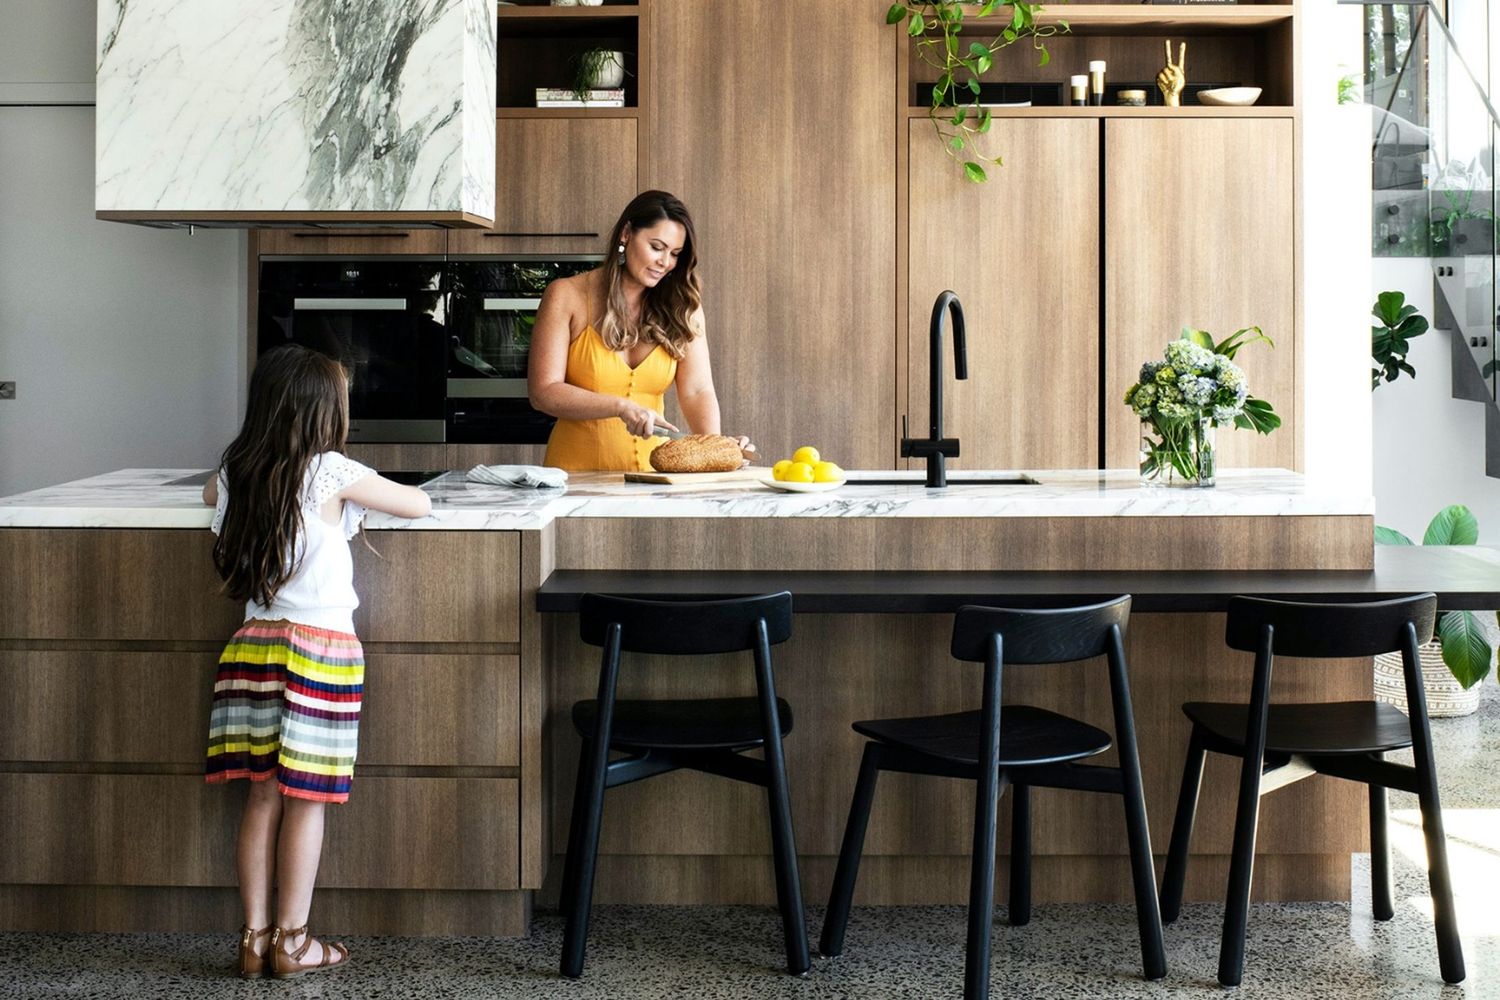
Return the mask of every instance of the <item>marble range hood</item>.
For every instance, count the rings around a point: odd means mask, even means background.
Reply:
[[[495,212],[496,19],[493,0],[98,0],[96,156],[96,217],[155,226],[259,227],[284,225],[488,227]]]

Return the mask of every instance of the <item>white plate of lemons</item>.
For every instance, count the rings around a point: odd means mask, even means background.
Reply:
[[[810,493],[828,491],[844,485],[847,480],[844,471],[835,463],[824,460],[816,448],[805,446],[796,450],[791,458],[779,461],[770,469],[770,477],[763,482],[770,488],[788,492]]]

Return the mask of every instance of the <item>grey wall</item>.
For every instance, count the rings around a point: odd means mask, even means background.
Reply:
[[[94,220],[94,108],[90,105],[59,106],[78,93],[78,66],[93,66],[94,4],[75,0],[0,0],[0,248],[0,380],[18,382],[17,399],[0,401],[0,496],[125,467],[208,468],[236,430],[244,366],[245,236],[243,232],[158,230]]]

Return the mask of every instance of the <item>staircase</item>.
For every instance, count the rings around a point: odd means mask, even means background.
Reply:
[[[1453,30],[1434,2],[1393,4],[1356,0],[1371,8],[1366,20],[1371,39],[1382,40],[1365,94],[1374,108],[1373,158],[1376,195],[1376,254],[1430,257],[1434,276],[1434,328],[1450,336],[1453,397],[1478,403],[1484,410],[1486,475],[1500,479],[1500,407],[1497,403],[1497,336],[1500,332],[1500,302],[1497,298],[1497,214],[1496,157],[1500,118],[1483,81],[1491,77],[1487,65],[1479,76],[1460,49]],[[1491,16],[1486,0],[1447,0],[1450,18],[1473,17],[1477,24],[1464,24],[1463,37],[1482,54]]]

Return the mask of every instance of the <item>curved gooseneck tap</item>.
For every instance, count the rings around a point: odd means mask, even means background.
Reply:
[[[961,303],[953,291],[945,290],[937,297],[932,310],[929,332],[929,387],[930,437],[926,439],[912,439],[905,436],[905,417],[900,450],[901,457],[926,457],[928,466],[926,484],[929,488],[946,487],[945,458],[959,456],[959,442],[957,438],[947,439],[943,437],[943,406],[942,325],[945,312],[951,315],[953,334],[956,379],[968,378],[965,325]]]

